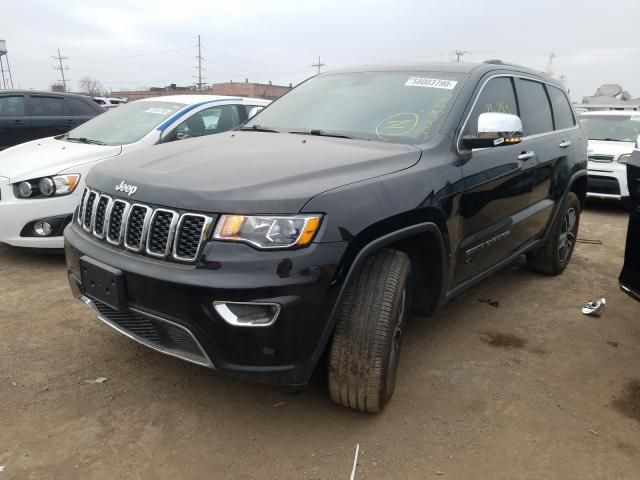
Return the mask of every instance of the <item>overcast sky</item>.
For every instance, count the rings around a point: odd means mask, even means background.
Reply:
[[[590,94],[602,83],[620,83],[635,96],[640,96],[640,0],[597,1],[587,0],[492,1],[464,0],[389,0],[206,0],[170,1],[154,0],[66,0],[62,1],[0,0],[0,39],[6,39],[15,88],[48,89],[60,76],[51,57],[61,50],[72,89],[77,90],[79,80],[86,76],[98,79],[104,87],[114,90],[193,83],[196,73],[197,35],[201,34],[207,83],[250,80],[294,85],[317,71],[311,66],[320,56],[327,69],[363,64],[431,60],[450,61],[456,49],[468,51],[463,60],[477,62],[489,58],[498,58],[545,70],[551,52],[556,53],[552,68],[555,76],[564,75],[574,101]]]

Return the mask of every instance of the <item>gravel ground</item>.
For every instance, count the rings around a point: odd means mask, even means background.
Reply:
[[[11,479],[349,479],[356,445],[361,446],[356,479],[635,479],[640,478],[640,305],[619,291],[616,280],[622,263],[627,214],[620,208],[593,205],[583,214],[580,237],[601,240],[603,245],[579,244],[567,272],[554,279],[533,273],[517,262],[453,300],[431,319],[415,319],[406,333],[395,396],[382,414],[368,415],[338,407],[331,402],[320,374],[302,394],[293,397],[264,386],[228,378],[141,347],[97,322],[88,310],[69,295],[63,257],[0,246],[0,480]],[[580,305],[597,296],[606,296],[609,308],[601,319],[581,315]],[[500,302],[498,307],[477,301],[482,297]]]

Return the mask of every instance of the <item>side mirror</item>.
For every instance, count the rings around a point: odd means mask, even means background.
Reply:
[[[466,149],[495,147],[516,144],[522,142],[523,130],[521,119],[517,115],[494,112],[487,112],[479,115],[478,120],[478,130],[476,136],[466,136],[462,138],[462,143]]]
[[[248,119],[252,118],[254,116],[264,108],[265,107],[258,106],[251,108],[251,109],[248,114]]]

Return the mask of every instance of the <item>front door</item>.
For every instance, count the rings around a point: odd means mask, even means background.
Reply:
[[[531,202],[531,192],[535,184],[535,169],[538,160],[535,154],[529,154],[521,144],[473,150],[470,158],[463,166],[463,192],[460,203],[459,212],[462,229],[462,241],[458,247],[454,285],[458,285],[485,271],[511,254],[521,245],[521,212],[525,211]],[[513,78],[509,76],[500,76],[491,79],[483,86],[463,130],[463,134],[477,135],[477,121],[480,114],[486,112],[497,112],[519,114]]]

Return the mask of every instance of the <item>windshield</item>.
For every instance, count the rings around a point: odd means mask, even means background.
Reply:
[[[121,145],[128,144],[138,141],[176,112],[183,108],[186,104],[157,101],[140,101],[123,105],[91,119],[68,133],[67,139],[71,141],[88,141],[92,143],[111,145]]]
[[[461,86],[461,76],[447,72],[359,72],[319,75],[300,85],[251,119],[244,128],[266,129],[287,132],[342,136],[395,143],[418,144],[425,141],[432,128],[449,105]]]
[[[600,116],[584,115],[580,117],[581,126],[585,129],[590,140],[602,140],[628,142],[636,142],[640,133],[640,116],[608,116],[602,115]]]

